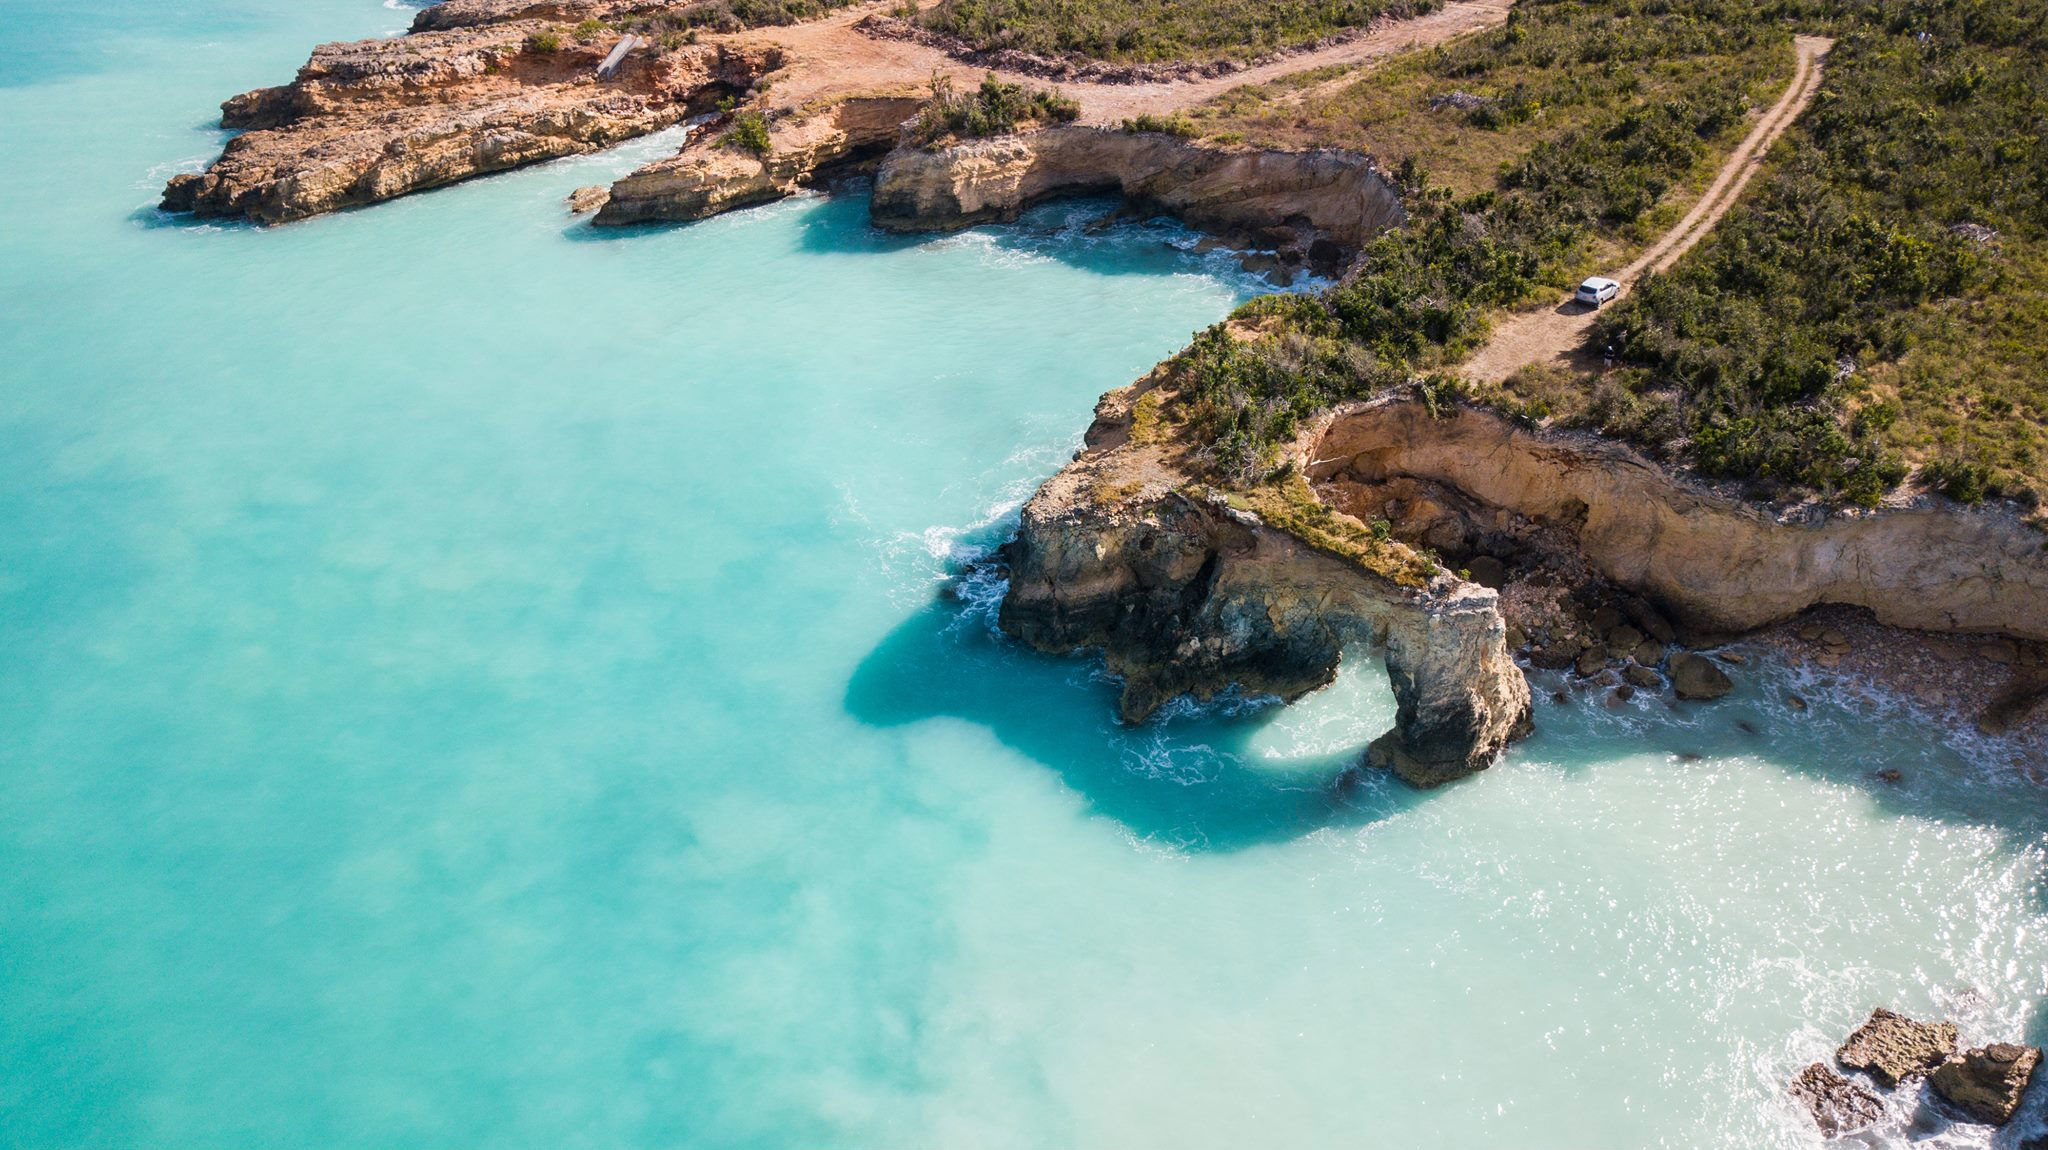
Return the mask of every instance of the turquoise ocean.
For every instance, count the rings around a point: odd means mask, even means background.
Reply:
[[[1877,1005],[1958,1018],[1968,1039],[2048,1038],[2042,792],[1992,756],[1942,739],[1886,700],[1851,692],[1784,709],[1795,671],[1752,663],[1735,697],[1708,708],[1539,702],[1539,734],[1484,776],[1426,795],[1378,779],[1340,797],[1327,784],[1393,716],[1382,668],[1360,651],[1335,685],[1290,708],[1239,699],[1122,730],[1097,663],[1022,652],[993,632],[994,582],[957,573],[1009,533],[1018,504],[1077,447],[1092,406],[1261,287],[1169,225],[1093,227],[1107,204],[1050,204],[1014,227],[907,240],[872,233],[858,188],[679,227],[596,234],[561,201],[675,145],[665,138],[271,231],[161,218],[152,209],[161,182],[217,152],[219,100],[290,76],[314,42],[394,33],[411,15],[373,0],[0,0],[0,927],[0,1147],[1788,1147],[1819,1141],[1782,1089]],[[1876,1145],[1985,1146],[1989,1134],[1906,1103]]]

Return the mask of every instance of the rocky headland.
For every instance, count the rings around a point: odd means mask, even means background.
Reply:
[[[1530,689],[1510,655],[1496,593],[1439,571],[1398,541],[1370,539],[1318,518],[1297,489],[1259,503],[1206,488],[1189,474],[1188,462],[1151,423],[1171,375],[1163,371],[1103,399],[1083,451],[1025,505],[1016,541],[1007,550],[1011,582],[999,616],[1003,631],[1042,651],[1101,650],[1124,684],[1120,706],[1125,720],[1138,723],[1177,694],[1207,699],[1231,687],[1293,699],[1330,682],[1346,650],[1383,649],[1398,706],[1395,729],[1372,744],[1370,760],[1418,786],[1432,786],[1483,769],[1512,741],[1529,731]]]
[[[401,37],[320,45],[291,84],[244,93],[222,104],[222,127],[241,130],[206,172],[173,177],[162,196],[165,210],[282,223],[555,158],[597,150],[668,127],[745,91],[782,62],[773,48],[743,50],[721,45],[636,45],[611,75],[597,75],[618,36],[586,43],[559,34],[551,21],[617,13],[630,5],[593,2],[526,4],[489,0],[449,0],[420,12],[412,33]]]

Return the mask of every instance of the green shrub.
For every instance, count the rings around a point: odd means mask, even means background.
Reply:
[[[1161,133],[1187,138],[1200,135],[1200,128],[1184,113],[1176,112],[1165,116],[1160,116],[1148,113],[1123,120],[1121,127],[1125,133]]]
[[[549,29],[534,32],[526,39],[526,45],[529,50],[542,53],[554,53],[563,47],[563,39],[559,32]]]
[[[1055,89],[1027,89],[1022,85],[1003,82],[992,71],[971,94],[957,94],[950,77],[935,72],[930,81],[930,98],[920,112],[912,131],[913,138],[928,146],[948,137],[979,138],[1011,133],[1023,122],[1051,123],[1070,122],[1080,118],[1080,104]]]
[[[757,156],[765,157],[773,150],[769,123],[766,116],[760,111],[751,109],[737,114],[723,140],[724,145],[745,150]]]
[[[610,27],[603,21],[594,17],[585,19],[574,26],[572,33],[579,42],[588,43],[604,33]]]

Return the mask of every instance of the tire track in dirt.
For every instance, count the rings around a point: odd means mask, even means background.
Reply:
[[[1779,101],[1768,110],[1725,163],[1703,195],[1677,224],[1613,277],[1621,283],[1621,299],[1642,276],[1667,270],[1704,238],[1735,204],[1771,147],[1812,101],[1821,83],[1824,57],[1834,41],[1821,37],[1795,36],[1796,73]],[[1515,315],[1499,324],[1492,339],[1459,369],[1469,380],[1497,383],[1526,366],[1566,359],[1581,346],[1599,310],[1568,300],[1561,304]]]

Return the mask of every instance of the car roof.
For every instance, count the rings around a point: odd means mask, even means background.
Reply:
[[[1581,287],[1602,288],[1609,286],[1618,286],[1617,281],[1605,277],[1593,276],[1586,279],[1582,282]]]

